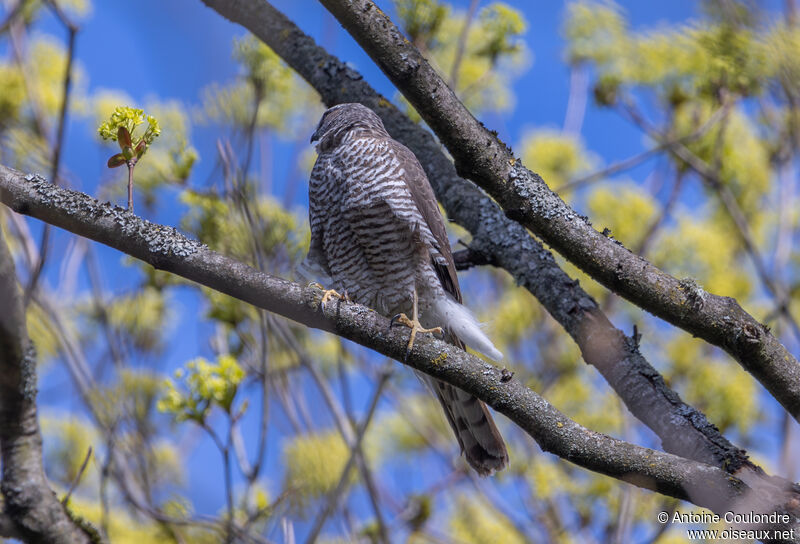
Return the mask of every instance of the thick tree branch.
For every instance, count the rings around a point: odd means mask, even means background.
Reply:
[[[26,214],[117,249],[154,266],[312,327],[332,332],[397,360],[403,360],[407,340],[405,332],[388,328],[388,320],[363,306],[347,303],[320,306],[321,292],[261,272],[210,250],[205,246],[178,233],[175,229],[147,222],[116,206],[101,203],[82,193],[57,187],[36,176],[27,175],[0,165],[0,200],[16,212]],[[443,341],[431,338],[419,338],[405,364],[474,394],[508,417],[534,438],[543,449],[583,467],[630,483],[722,512],[744,505],[747,511],[782,511],[792,507],[793,487],[777,480],[769,487],[752,488],[718,468],[620,441],[582,427],[562,414],[544,399],[516,380],[505,380],[502,371]]]
[[[795,419],[800,419],[800,366],[794,356],[764,326],[743,310],[734,299],[707,293],[694,282],[674,278],[594,229],[586,218],[577,213],[552,192],[538,175],[525,168],[508,147],[474,118],[437,73],[391,21],[371,0],[321,0],[411,103],[452,154],[459,174],[476,182],[499,203],[507,215],[533,231],[560,253],[606,287],[657,316],[725,350],[768,389]]]
[[[741,477],[746,477],[739,469],[760,475],[760,470],[749,463],[744,452],[727,441],[703,414],[683,402],[639,352],[636,339],[626,336],[612,325],[593,299],[559,267],[552,255],[518,223],[506,217],[502,210],[474,184],[459,177],[453,164],[428,132],[412,121],[368,85],[359,74],[328,53],[267,2],[251,0],[228,2],[221,0],[203,0],[222,15],[244,26],[268,45],[317,90],[327,105],[348,102],[361,102],[377,112],[392,135],[412,149],[420,161],[449,217],[472,233],[472,244],[468,250],[456,253],[457,265],[492,264],[503,268],[534,295],[577,343],[587,363],[595,365],[633,414],[661,437],[663,448],[668,452],[725,468]]]
[[[22,297],[17,281],[14,262],[5,241],[0,233],[0,335],[0,451],[2,455],[2,482],[0,486],[4,501],[4,513],[0,518],[0,529],[4,535],[14,536],[30,543],[90,543],[90,536],[75,523],[48,485],[42,465],[42,441],[37,418],[36,403],[36,363],[33,347],[28,337]]]

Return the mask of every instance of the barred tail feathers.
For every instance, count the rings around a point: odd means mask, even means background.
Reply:
[[[432,385],[440,402],[444,409],[448,421],[454,432],[463,453],[468,463],[480,476],[488,476],[506,467],[509,460],[506,446],[486,406],[477,398],[449,384],[427,377],[426,381]]]

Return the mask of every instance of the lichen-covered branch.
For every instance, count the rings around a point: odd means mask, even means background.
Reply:
[[[172,228],[148,222],[119,207],[101,203],[85,194],[55,186],[40,178],[0,166],[0,200],[11,209],[107,245],[150,264],[308,326],[332,332],[398,360],[404,359],[407,337],[404,331],[388,328],[388,320],[363,306],[343,302],[320,307],[321,292],[258,271],[244,264],[212,251],[202,244],[185,237]],[[506,379],[502,371],[461,350],[435,338],[419,338],[405,364],[476,395],[508,417],[536,440],[542,448],[587,469],[721,512],[745,503],[748,510],[771,511],[787,509],[795,492],[793,486],[777,482],[767,493],[761,488],[753,488],[716,467],[627,443],[587,429],[572,421],[537,394],[518,381]]]
[[[2,456],[2,480],[0,487],[3,498],[3,512],[0,525],[0,535],[18,538],[29,543],[45,543],[49,544],[90,542],[90,536],[75,523],[49,486],[42,466],[42,440],[37,419],[36,400],[36,363],[34,350],[28,337],[21,291],[17,283],[14,261],[0,232],[0,336],[0,452]]]
[[[302,77],[317,90],[327,105],[348,102],[360,102],[370,107],[380,115],[388,131],[412,150],[419,159],[449,218],[468,230],[473,237],[469,250],[456,253],[456,264],[462,258],[476,264],[491,264],[502,268],[536,297],[579,346],[587,363],[595,365],[633,414],[659,436],[665,451],[721,467],[742,477],[740,470],[761,473],[747,459],[744,451],[729,442],[700,412],[685,404],[641,354],[635,340],[614,327],[593,298],[560,268],[551,254],[518,223],[508,218],[496,203],[472,183],[461,178],[430,133],[412,121],[372,88],[358,73],[324,50],[268,2],[249,0],[230,2],[219,0],[203,0],[211,7],[227,18],[245,27],[267,44]]]
[[[709,294],[694,282],[674,278],[593,228],[588,219],[575,212],[534,173],[525,168],[504,143],[472,116],[438,74],[392,22],[371,0],[320,0],[348,31],[411,103],[452,154],[459,175],[474,181],[498,202],[508,216],[540,236],[545,242],[606,287],[657,316],[727,351],[771,393],[795,419],[800,420],[800,367],[797,360],[768,329],[740,307],[735,299]]]

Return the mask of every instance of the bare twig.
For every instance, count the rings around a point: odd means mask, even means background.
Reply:
[[[450,86],[453,90],[457,90],[458,84],[459,74],[466,46],[469,30],[474,18],[480,0],[471,0],[467,12],[457,43],[456,51],[450,74]]]
[[[357,454],[357,462],[375,514],[381,540],[385,544],[389,542],[386,526],[380,508],[378,495],[371,472],[368,466],[362,449],[356,438],[358,429],[342,409],[324,378],[310,360],[308,355],[289,330],[286,323],[275,320],[275,329],[282,341],[295,352],[301,364],[309,373],[322,394],[323,400],[333,416],[336,427],[348,447]]]
[[[62,89],[62,99],[60,107],[55,140],[53,146],[53,156],[51,164],[50,179],[57,183],[64,141],[72,79],[72,70],[75,54],[75,42],[78,29],[66,16],[55,1],[48,0],[48,4],[68,31],[68,50]],[[50,226],[45,224],[42,234],[39,247],[39,260],[30,277],[24,293],[24,305],[28,305],[32,293],[44,269],[49,249]]]
[[[11,26],[22,11],[22,10],[29,1],[30,0],[20,0],[14,4],[8,12],[5,19],[0,24],[0,34],[2,34],[9,30]]]
[[[563,132],[573,135],[579,135],[585,115],[588,92],[589,75],[587,66],[582,63],[570,65],[570,79],[568,100],[563,127]],[[556,192],[562,192],[558,188]]]
[[[92,448],[90,445],[84,460],[81,465],[76,475],[67,492],[64,496],[61,501],[64,506],[67,506],[70,498],[72,494],[80,482],[90,459],[92,455]]]
[[[390,361],[384,369],[380,376],[366,414],[355,434],[354,440],[349,457],[343,469],[338,483],[335,489],[330,493],[326,499],[325,505],[318,515],[306,540],[306,544],[314,544],[326,520],[333,511],[341,495],[348,483],[350,471],[359,453],[364,436],[375,412],[385,385],[391,375],[393,363]]]
[[[670,150],[679,144],[685,144],[700,138],[719,121],[726,118],[731,108],[731,103],[726,103],[720,107],[699,127],[691,134],[675,138],[666,137],[653,147],[633,156],[616,162],[600,170],[570,181],[556,188],[555,192],[560,194],[568,191],[577,189],[588,184],[629,169],[666,150]]]

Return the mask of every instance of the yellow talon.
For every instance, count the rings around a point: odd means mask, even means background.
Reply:
[[[317,282],[311,282],[307,287],[315,287],[324,291],[320,304],[322,307],[332,298],[337,298],[344,301],[349,302],[350,300],[346,292],[344,296],[333,289],[327,289]]]
[[[389,327],[390,328],[396,324],[394,323],[400,323],[410,328],[411,331],[405,354],[405,359],[407,359],[412,350],[417,332],[418,333],[434,333],[443,334],[443,330],[441,327],[427,328],[422,327],[417,317],[417,294],[415,288],[413,295],[413,319],[402,313],[396,315],[391,319]]]
[[[337,298],[341,300],[347,300],[347,297],[338,293],[336,290],[330,289],[324,291],[321,303],[324,306],[326,302],[332,298]]]

